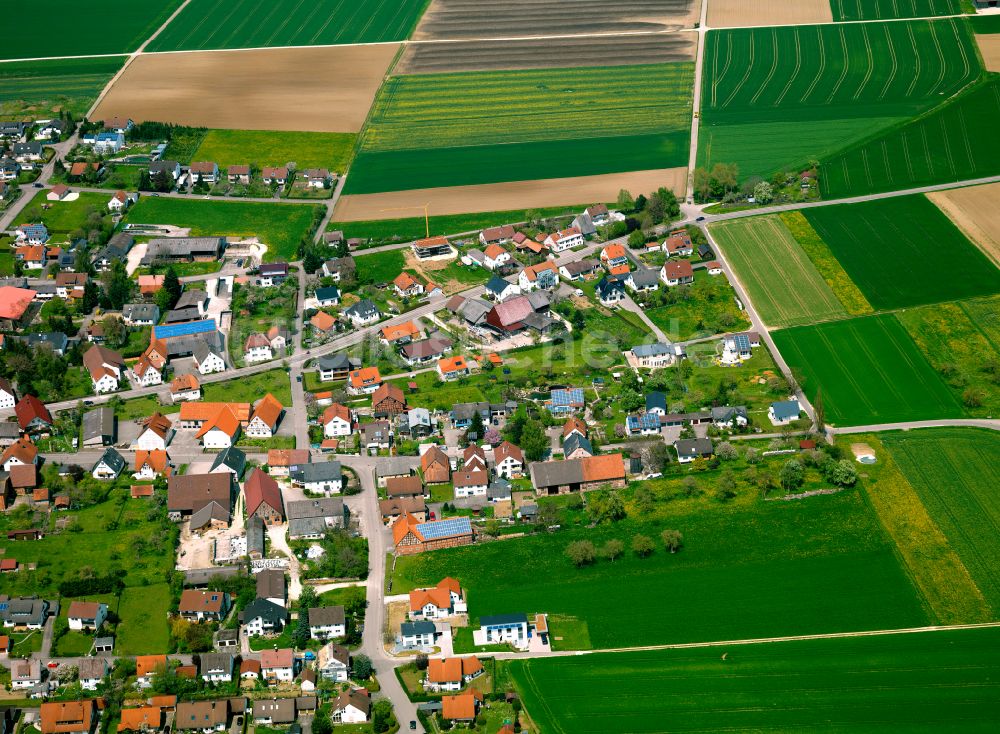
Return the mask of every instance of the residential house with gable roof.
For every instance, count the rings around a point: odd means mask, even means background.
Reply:
[[[284,410],[282,404],[269,392],[256,405],[245,430],[247,436],[253,438],[271,438],[275,433]]]
[[[244,488],[247,517],[258,516],[268,525],[281,524],[284,520],[284,509],[281,491],[276,481],[258,467],[255,467],[245,483]]]

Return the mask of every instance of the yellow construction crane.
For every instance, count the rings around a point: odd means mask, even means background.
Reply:
[[[379,210],[382,212],[401,211],[419,209],[424,212],[425,220],[426,237],[430,238],[429,229],[429,210],[430,202],[422,206],[401,207],[384,209]]]

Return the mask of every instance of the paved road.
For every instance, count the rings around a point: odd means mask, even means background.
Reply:
[[[862,426],[840,427],[827,427],[827,435],[846,435],[863,433],[880,432],[929,428],[952,427],[974,427],[995,430],[1000,430],[1000,419],[938,419],[892,423],[874,424]]]
[[[693,173],[697,165],[698,147],[698,138],[700,126],[701,95],[707,27],[707,20],[708,0],[703,0],[701,4],[701,13],[699,25],[697,29],[697,44],[693,93],[692,116],[686,190],[684,197],[684,201],[693,201]]]

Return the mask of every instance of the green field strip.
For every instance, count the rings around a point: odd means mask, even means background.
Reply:
[[[1000,494],[996,489],[1000,481],[1000,438],[994,432],[972,429],[936,429],[907,435],[887,434],[883,440],[901,470],[964,564],[975,583],[991,607],[994,619],[1000,609],[1000,579],[996,572],[1000,559]]]
[[[806,254],[798,245],[792,235],[777,216],[747,218],[713,226],[710,231],[724,249],[728,260],[733,265],[759,313],[767,324],[773,326],[792,326],[845,317],[847,313]]]
[[[948,217],[923,195],[914,195],[853,204],[812,208],[804,212],[805,217],[833,253],[872,306],[877,309],[890,309],[1000,293],[1000,270],[972,243],[968,240]]]
[[[349,3],[339,0],[231,0],[192,0],[189,4],[150,45],[147,51],[164,51],[326,45],[399,41],[409,38],[429,0],[355,0]]]
[[[795,373],[801,375],[802,387],[812,401],[821,390],[827,421],[835,426],[862,425],[963,416],[963,410],[948,388],[926,360],[898,320],[891,313],[778,331],[773,334],[777,347]]]
[[[83,56],[87,55],[132,53],[163,24],[180,4],[182,0],[143,0],[131,3],[119,3],[112,0],[94,0],[84,3],[73,0],[46,0],[40,3],[33,0],[9,0],[3,5],[7,17],[16,22],[19,31],[10,34],[0,50],[0,59]]]
[[[980,15],[974,16],[969,19],[972,29],[974,33],[987,35],[1000,33],[1000,15],[994,14],[992,15]]]
[[[871,637],[794,641],[696,649],[628,652],[557,658],[511,661],[510,672],[526,711],[540,731],[555,734],[659,734],[663,732],[810,732],[855,731],[876,732],[993,731],[1000,698],[1000,665],[994,652],[1000,643],[1000,629],[988,628]]]
[[[855,316],[872,313],[873,309],[864,296],[844,270],[827,245],[809,223],[800,211],[782,212],[778,215],[795,240],[812,262],[821,276],[836,296],[848,314]]]
[[[889,536],[894,540],[902,562],[922,595],[936,623],[945,625],[982,623],[994,619],[994,614],[956,549],[951,544],[895,461],[896,449],[891,452],[887,448],[896,444],[889,438],[898,434],[883,434],[887,440],[881,442],[878,434],[859,434],[843,438],[845,442],[861,442],[871,447],[878,460],[876,464],[865,466],[862,471],[862,484],[869,502]],[[906,442],[909,446],[910,436],[924,436],[925,431],[907,435]]]
[[[18,118],[30,115],[39,115],[55,113],[64,109],[78,116],[84,115],[105,86],[126,61],[124,55],[93,59],[62,59],[27,62],[11,62],[0,64],[0,110],[5,116]]]
[[[571,529],[555,535],[535,535],[515,543],[489,544],[404,558],[397,561],[392,588],[399,594],[451,573],[469,590],[470,617],[518,611],[568,615],[586,622],[593,645],[597,648],[921,625],[927,621],[914,586],[899,565],[891,543],[858,493],[852,491],[796,503],[759,502],[748,508],[722,508],[672,515],[668,523],[684,532],[685,550],[679,554],[657,553],[644,560],[629,554],[613,562],[576,569],[563,554],[568,543],[585,537],[599,546],[612,537],[628,542],[637,532],[659,537],[661,523],[621,522],[609,527]],[[669,598],[671,624],[663,624],[664,605]],[[526,563],[536,570],[529,578],[522,573]],[[622,604],[608,605],[608,597],[621,598]]]
[[[1000,174],[1000,139],[996,134],[996,121],[1000,116],[1000,80],[993,76],[918,118],[849,147],[837,154],[822,159],[819,179],[824,198],[839,198],[990,176]]]
[[[963,13],[962,0],[830,0],[834,21],[881,20],[903,18],[924,18],[936,16],[959,15]]]
[[[239,130],[209,130],[191,158],[192,161],[213,161],[223,168],[236,164],[252,164],[258,167],[269,166],[283,166],[289,162],[294,162],[298,170],[315,167],[324,167],[341,174],[349,167],[357,137],[351,133],[328,133]]]
[[[688,162],[689,132],[669,134],[577,139],[400,151],[362,151],[355,157],[343,194],[358,194],[415,189],[582,176],[684,166]]]

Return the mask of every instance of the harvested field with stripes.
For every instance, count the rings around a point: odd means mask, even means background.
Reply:
[[[776,346],[793,371],[800,376],[801,387],[814,405],[820,393],[828,423],[835,426],[869,425],[927,419],[957,418],[964,414],[962,407],[936,372],[927,361],[894,315],[882,314],[772,332]]]
[[[1000,72],[1000,34],[993,34],[983,35],[977,34],[975,38],[984,62],[985,69],[990,72]]]
[[[696,38],[694,33],[675,33],[616,36],[595,36],[548,39],[519,39],[499,41],[460,41],[444,44],[438,43],[408,44],[392,74],[418,74],[475,71],[563,68],[586,66],[613,66],[694,61]]]
[[[366,46],[203,52],[172,54],[143,54],[135,58],[98,105],[92,118],[100,120],[119,115],[138,121],[149,120],[212,128],[330,132],[358,132],[366,119],[371,103],[399,46],[393,44]]]
[[[777,327],[799,325],[846,317],[846,311],[810,260],[777,215],[743,219],[712,226],[711,232],[725,253],[765,323]]]
[[[604,34],[627,32],[660,32],[673,29],[692,28],[700,16],[700,0],[555,0],[503,0],[486,4],[480,0],[432,0],[413,34],[413,40],[470,39],[486,37],[518,37],[552,35]]]
[[[983,74],[973,37],[965,20],[946,20],[843,24],[713,31],[708,34],[705,59],[706,71],[702,89],[703,119],[699,144],[700,165],[710,166],[713,162],[736,162],[743,176],[762,175],[835,155],[846,146],[912,118],[973,84]]]
[[[783,0],[711,0],[708,9],[707,25],[711,28],[724,28],[733,27],[825,23],[832,22],[830,0],[797,0],[793,3]]]
[[[995,264],[1000,265],[1000,207],[996,206],[1000,198],[1000,183],[981,185],[930,193],[926,196],[945,213],[959,229],[985,253]]]
[[[958,15],[964,13],[961,0],[829,0],[834,20],[841,21],[871,20],[952,15]]]

